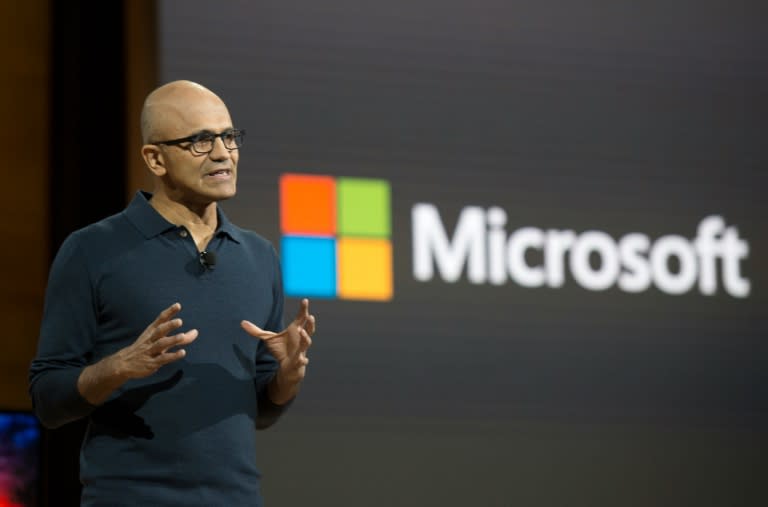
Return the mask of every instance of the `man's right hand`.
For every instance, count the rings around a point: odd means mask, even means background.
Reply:
[[[182,326],[182,319],[173,317],[181,311],[180,303],[175,303],[160,313],[156,319],[147,327],[133,344],[83,369],[79,378],[77,386],[80,393],[90,404],[99,405],[108,399],[111,394],[129,379],[142,378],[153,374],[161,367],[185,357],[186,351],[182,347],[197,339],[198,331],[193,329],[183,333],[169,335]]]
[[[117,352],[114,356],[115,362],[114,367],[117,374],[125,379],[142,378],[151,375],[164,365],[178,360],[186,356],[186,352],[182,347],[194,341],[198,335],[198,331],[193,329],[184,333],[180,333],[168,336],[183,325],[182,319],[173,317],[182,309],[180,303],[175,303],[162,311],[154,321],[150,324],[133,344]]]

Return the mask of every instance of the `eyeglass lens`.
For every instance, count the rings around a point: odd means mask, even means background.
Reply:
[[[193,142],[192,147],[193,150],[199,153],[207,153],[212,152],[216,137],[221,137],[224,145],[227,149],[232,150],[242,146],[243,133],[240,131],[229,131],[217,135],[211,134],[203,136]]]

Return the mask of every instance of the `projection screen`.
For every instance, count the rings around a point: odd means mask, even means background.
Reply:
[[[281,256],[290,319],[304,296],[319,320],[306,381],[299,398],[276,426],[259,434],[258,456],[268,506],[747,505],[766,500],[764,472],[768,415],[766,225],[768,63],[764,9],[760,2],[654,2],[445,0],[212,2],[158,1],[160,80],[192,79],[216,91],[229,105],[235,126],[247,130],[238,173],[238,196],[221,204],[230,219],[272,241]]]

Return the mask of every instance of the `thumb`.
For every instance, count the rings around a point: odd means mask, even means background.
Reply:
[[[241,327],[249,334],[254,337],[261,338],[270,338],[276,335],[276,333],[269,331],[262,330],[262,329],[246,319],[241,322]]]

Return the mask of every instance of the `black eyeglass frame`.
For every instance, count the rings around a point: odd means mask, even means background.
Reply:
[[[228,151],[233,151],[239,149],[242,145],[245,134],[245,130],[237,129],[229,129],[217,134],[207,131],[200,132],[186,137],[170,140],[153,142],[148,144],[176,146],[185,143],[191,143],[190,146],[182,149],[189,149],[195,153],[201,155],[207,154],[213,151],[216,138],[221,138],[223,144]],[[200,151],[194,148],[194,144],[206,138],[211,138],[211,149],[207,151]],[[227,147],[223,137],[233,135],[235,140],[235,147],[231,148]]]

